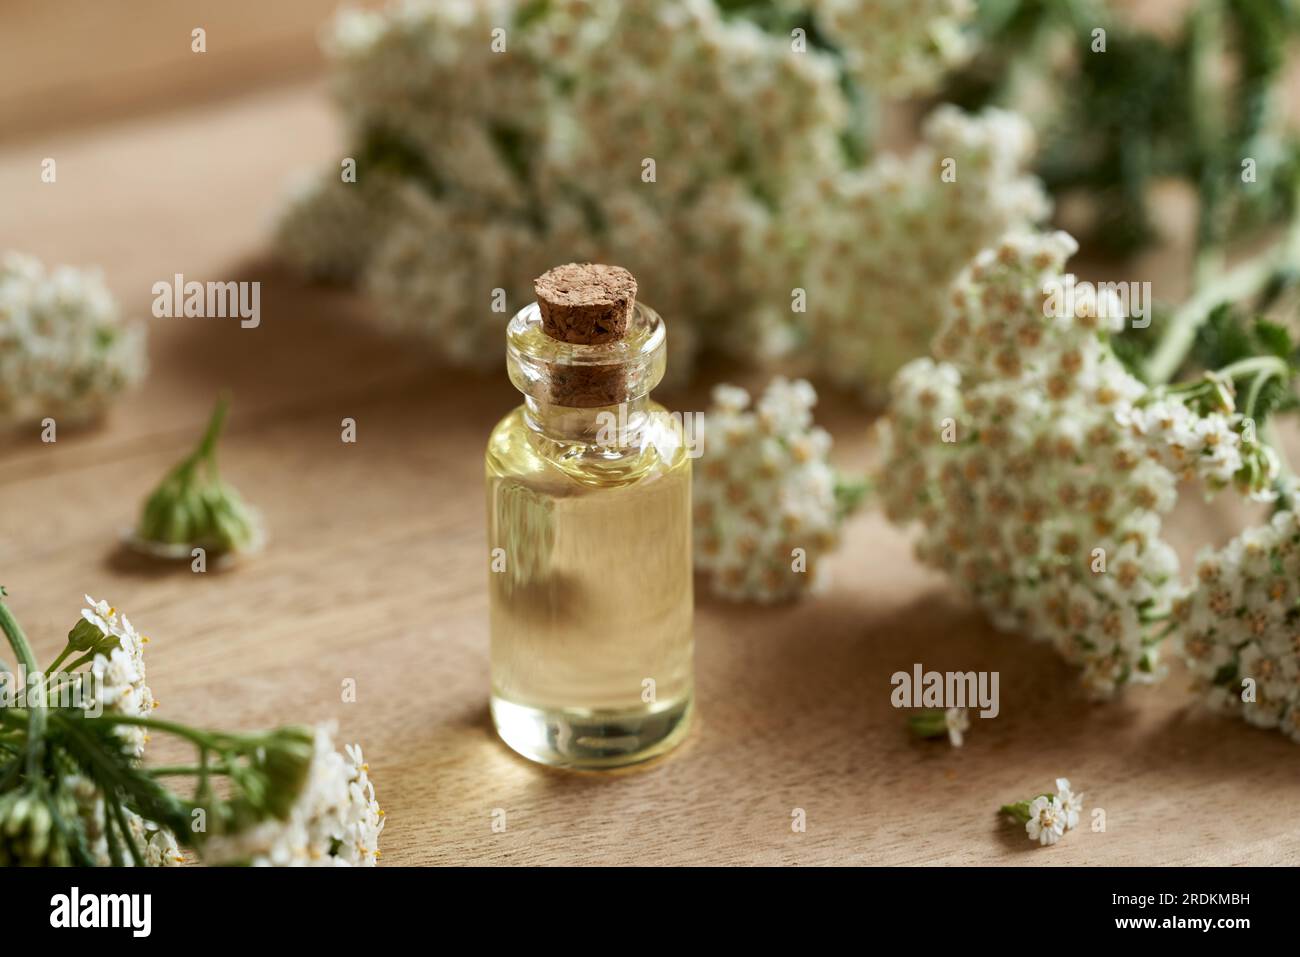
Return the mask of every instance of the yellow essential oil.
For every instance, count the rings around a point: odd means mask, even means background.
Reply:
[[[692,708],[693,667],[691,525],[691,463],[681,422],[648,397],[664,372],[665,329],[661,317],[639,303],[628,302],[626,327],[614,340],[596,343],[561,341],[548,333],[538,302],[515,315],[508,330],[508,369],[526,401],[495,426],[486,453],[493,721],[502,740],[522,755],[545,764],[582,768],[612,767],[642,761],[670,749],[686,733]]]

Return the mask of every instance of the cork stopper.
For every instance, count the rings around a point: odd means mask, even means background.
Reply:
[[[623,267],[589,263],[571,263],[550,269],[534,281],[541,332],[557,351],[538,363],[535,397],[556,405],[573,408],[588,408],[620,404],[630,397],[642,372],[625,351],[634,336],[637,284],[631,273]]]
[[[626,334],[637,292],[636,280],[629,271],[621,267],[589,263],[572,263],[552,268],[534,281],[534,288],[541,314],[544,331],[553,338],[567,343],[591,345],[613,342],[622,339]]]

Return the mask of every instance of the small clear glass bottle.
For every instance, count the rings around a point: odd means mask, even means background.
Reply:
[[[527,758],[551,765],[581,768],[613,767],[641,761],[667,751],[685,735],[693,708],[693,612],[691,534],[691,466],[681,423],[648,396],[664,374],[666,331],[659,314],[634,301],[622,337],[597,344],[567,343],[548,334],[537,302],[514,315],[507,332],[507,363],[511,381],[524,395],[524,403],[502,419],[490,436],[486,455],[493,722],[505,743]]]

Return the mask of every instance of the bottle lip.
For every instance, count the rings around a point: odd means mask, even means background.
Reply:
[[[535,301],[515,314],[507,328],[507,367],[511,380],[521,392],[542,402],[558,406],[587,407],[610,405],[643,397],[657,385],[664,375],[666,358],[666,326],[658,312],[639,302],[634,303],[626,334],[618,341],[596,344],[569,343],[551,337],[544,331],[539,305]]]

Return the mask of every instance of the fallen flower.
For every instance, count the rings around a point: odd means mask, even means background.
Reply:
[[[219,478],[216,459],[217,444],[229,407],[223,397],[217,403],[204,434],[195,450],[173,468],[145,501],[136,531],[127,539],[130,545],[155,557],[190,559],[192,548],[202,548],[215,556],[256,552],[264,544],[265,534],[259,514],[246,504],[235,488]]]
[[[1077,826],[1082,806],[1083,795],[1072,792],[1068,778],[1056,778],[1057,794],[1041,794],[1031,799],[1005,805],[999,810],[1017,823],[1024,826],[1029,839],[1045,846],[1057,843],[1064,834]]]
[[[953,747],[961,747],[964,742],[964,733],[969,730],[970,724],[967,709],[954,707],[946,709],[924,709],[908,718],[909,727],[918,736],[924,738],[938,738],[946,735]]]

